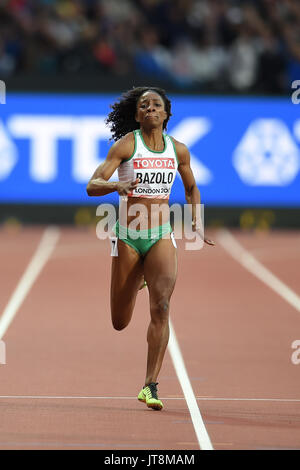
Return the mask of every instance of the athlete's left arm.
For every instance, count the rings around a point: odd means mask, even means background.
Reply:
[[[192,205],[192,218],[193,230],[200,230],[201,235],[201,219],[197,221],[197,214],[201,215],[200,206],[201,201],[200,192],[196,183],[192,169],[190,163],[190,153],[187,147],[182,143],[172,138],[174,143],[177,155],[178,163],[178,171],[182,179],[184,186],[185,190],[185,194],[187,203]],[[204,237],[204,242],[210,245],[216,245],[213,241],[208,239]]]

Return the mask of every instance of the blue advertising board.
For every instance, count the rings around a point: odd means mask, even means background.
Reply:
[[[173,96],[172,100],[172,113],[167,132],[175,138],[188,146],[191,156],[191,164],[203,203],[208,206],[300,207],[300,105],[293,104],[291,99],[286,98]],[[98,204],[102,202],[118,202],[118,194],[114,193],[101,198],[89,198],[86,193],[86,184],[96,168],[105,158],[111,144],[110,133],[104,121],[118,95],[7,94],[5,104],[0,104],[0,203]],[[184,188],[179,173],[173,186],[170,202],[185,202]]]

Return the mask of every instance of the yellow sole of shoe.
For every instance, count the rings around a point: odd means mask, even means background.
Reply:
[[[147,404],[147,407],[157,411],[159,411],[164,407],[158,404]]]

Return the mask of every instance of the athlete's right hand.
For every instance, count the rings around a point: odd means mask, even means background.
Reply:
[[[132,190],[136,188],[140,181],[138,177],[137,179],[133,181],[119,182],[117,192],[122,196],[127,196]]]

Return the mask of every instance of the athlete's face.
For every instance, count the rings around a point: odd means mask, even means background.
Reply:
[[[165,109],[164,101],[160,95],[152,91],[146,91],[139,99],[137,105],[136,117],[136,121],[140,123],[140,126],[145,127],[162,127],[164,122],[167,117],[167,113]]]

